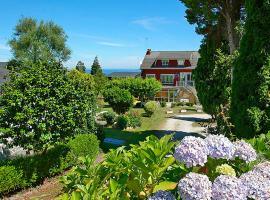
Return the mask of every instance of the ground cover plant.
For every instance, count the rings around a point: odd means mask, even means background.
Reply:
[[[92,161],[87,158],[82,159],[84,165],[75,167],[69,175],[63,177],[62,181],[65,185],[67,193],[63,195],[60,199],[69,199],[71,195],[78,198],[111,199],[147,199],[151,200],[162,199],[180,199],[184,200],[209,199],[219,200],[226,199],[252,199],[265,200],[270,198],[270,162],[261,159],[251,145],[243,140],[239,140],[232,142],[227,138],[222,135],[209,135],[204,139],[191,136],[187,136],[179,143],[171,141],[172,137],[168,135],[160,139],[153,136],[148,137],[144,142],[140,142],[139,145],[132,145],[131,149],[127,150],[123,147],[110,151],[106,156],[104,162],[96,166],[91,165]]]

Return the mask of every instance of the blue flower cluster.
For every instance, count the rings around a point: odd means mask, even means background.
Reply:
[[[159,191],[157,192],[152,196],[147,199],[149,200],[176,200],[172,193],[171,193],[167,191]]]
[[[211,190],[212,184],[211,182],[206,175],[205,175],[194,173],[190,172],[192,173],[187,174],[185,177],[180,180],[178,186],[178,190],[182,199],[185,200],[210,200],[211,198]]]
[[[244,141],[240,141],[233,143],[227,138],[222,135],[210,135],[203,139],[197,137],[189,136],[185,137],[181,142],[175,149],[174,157],[179,161],[185,163],[186,167],[200,166],[204,166],[205,163],[207,163],[207,158],[208,156],[215,159],[221,159],[232,160],[238,157],[248,163],[252,161],[256,160],[257,156],[256,151],[252,147],[252,146]]]
[[[175,148],[175,150],[174,157],[178,160],[185,163],[187,167],[198,166],[196,165],[204,166],[204,165],[207,161],[208,150],[206,144],[203,139],[196,137],[191,136],[187,136],[182,140],[180,145]]]
[[[270,198],[270,164],[269,162],[265,162],[256,166],[252,171],[245,173],[240,176],[240,180],[241,180],[244,187],[246,187],[247,192],[247,196],[252,199],[261,200],[269,200]]]

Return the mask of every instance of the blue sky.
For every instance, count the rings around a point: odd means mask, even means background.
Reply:
[[[21,17],[32,17],[41,20],[52,20],[63,28],[68,36],[68,45],[72,52],[71,58],[65,65],[69,67],[74,66],[79,59],[84,62],[86,66],[90,66],[95,56],[98,56],[101,63],[104,68],[138,68],[147,48],[154,50],[198,50],[202,38],[195,33],[195,28],[188,23],[185,18],[185,7],[177,0],[78,0],[1,0],[0,25],[0,61],[6,61],[12,56],[6,42],[11,38],[16,24]]]

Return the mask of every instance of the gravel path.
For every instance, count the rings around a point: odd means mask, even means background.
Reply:
[[[190,135],[199,136],[203,136],[206,134],[202,132],[204,132],[204,128],[200,126],[193,125],[194,122],[202,122],[207,120],[211,118],[211,116],[207,114],[196,113],[192,114],[184,114],[176,115],[166,119],[165,125],[164,123],[159,130],[161,131],[156,134],[161,137],[166,134],[176,133],[175,134],[175,139],[181,139],[186,136]]]

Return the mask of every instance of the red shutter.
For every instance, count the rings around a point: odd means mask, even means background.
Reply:
[[[184,62],[184,66],[186,67],[190,67],[191,65],[190,61],[186,59]]]
[[[169,66],[172,67],[177,67],[178,65],[178,64],[177,60],[169,60]]]

